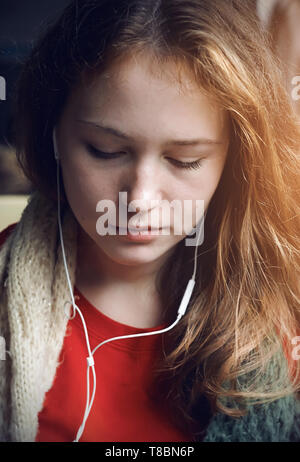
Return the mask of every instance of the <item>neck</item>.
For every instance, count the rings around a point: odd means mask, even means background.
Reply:
[[[162,304],[156,285],[156,279],[159,271],[167,256],[165,256],[154,261],[135,265],[128,265],[120,263],[109,258],[85,232],[80,229],[78,233],[77,259],[79,263],[76,272],[76,286],[97,308],[101,307],[101,311],[116,320],[126,324],[128,319],[130,324],[140,327],[152,327],[165,321]]]

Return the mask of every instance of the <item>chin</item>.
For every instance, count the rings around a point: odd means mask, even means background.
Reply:
[[[124,265],[133,266],[143,264],[151,263],[163,256],[167,252],[160,249],[155,249],[151,246],[134,245],[131,248],[127,247],[126,249],[108,248],[101,247],[102,252],[104,252],[109,259],[117,263]]]

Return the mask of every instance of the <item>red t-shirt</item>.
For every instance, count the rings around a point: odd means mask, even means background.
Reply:
[[[192,437],[176,428],[171,422],[168,415],[155,401],[151,400],[147,391],[151,385],[152,373],[156,358],[162,354],[162,334],[149,336],[116,340],[103,345],[95,353],[96,393],[93,405],[80,441],[96,442],[171,442],[192,441]],[[43,408],[38,417],[39,427],[36,442],[64,442],[73,441],[82,422],[86,403],[86,388],[87,350],[83,327],[78,312],[74,319],[69,320],[56,374],[51,388],[46,394]],[[155,328],[141,329],[120,323],[106,316],[98,310],[75,288],[76,303],[83,315],[86,323],[92,350],[102,341],[113,337],[157,330],[167,326],[162,325]],[[14,226],[12,225],[0,234],[0,246]],[[90,371],[90,389],[92,394],[92,372]]]
[[[97,387],[93,405],[80,441],[112,442],[159,441],[191,441],[191,437],[183,434],[171,424],[168,417],[148,396],[146,387],[151,386],[152,369],[156,356],[162,352],[161,334],[150,336],[116,340],[103,345],[94,354]],[[82,420],[86,401],[86,388],[87,350],[82,323],[78,313],[74,319],[69,320],[65,339],[60,358],[61,363],[58,368],[53,386],[46,395],[43,409],[39,415],[39,430],[36,441],[72,441],[75,437]],[[151,331],[156,329],[141,329],[125,325],[115,321],[100,312],[86,300],[82,294],[75,288],[76,302],[84,317],[86,323],[92,351],[103,340],[118,336]],[[90,383],[93,375],[90,370]],[[158,326],[157,330],[164,326]]]

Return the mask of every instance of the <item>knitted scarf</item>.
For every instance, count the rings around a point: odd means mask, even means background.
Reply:
[[[1,248],[0,253],[0,334],[5,340],[8,352],[5,360],[0,360],[0,441],[35,441],[38,428],[38,414],[42,409],[46,392],[51,388],[55,375],[68,321],[68,313],[65,308],[70,298],[62,256],[58,233],[57,218],[57,209],[54,204],[38,193],[34,193],[30,198],[20,220]],[[286,397],[258,407],[250,407],[248,413],[245,417],[237,419],[222,413],[216,414],[209,423],[204,441],[300,441],[300,404],[292,394]],[[70,209],[66,208],[63,213],[62,223],[65,251],[72,287],[75,281],[77,238],[77,223]],[[284,366],[284,359],[270,363],[269,372],[271,377],[278,375]]]
[[[36,192],[31,198],[19,222],[2,247],[0,254],[0,333],[4,338],[9,352],[5,361],[0,361],[0,438],[5,441],[34,441],[38,426],[38,413],[42,407],[45,394],[52,384],[55,374],[68,320],[65,304],[70,298],[58,237],[57,210],[52,203]],[[62,224],[66,256],[71,280],[73,285],[76,265],[76,228],[74,216],[67,209],[62,220]]]

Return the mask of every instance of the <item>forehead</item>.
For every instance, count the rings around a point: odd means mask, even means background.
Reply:
[[[151,51],[143,53],[139,51],[135,54],[127,54],[114,59],[102,70],[87,71],[83,73],[79,82],[75,90],[82,93],[97,93],[102,94],[110,90],[112,91],[118,88],[124,91],[137,91],[142,84],[150,90],[154,87],[159,91],[171,87],[177,91],[179,95],[197,94],[201,93],[211,100],[217,102],[216,98],[197,82],[190,65],[185,62],[184,58],[172,57],[165,57],[156,55]]]
[[[190,70],[177,62],[171,61],[163,62],[152,57],[134,56],[113,63],[102,72],[95,73],[91,75],[75,88],[72,100],[72,105],[81,117],[90,118],[98,121],[102,119],[108,120],[117,119],[117,125],[128,128],[132,132],[145,132],[145,126],[157,133],[162,130],[168,131],[182,130],[182,136],[194,136],[198,126],[202,126],[204,131],[213,131],[212,136],[218,136],[225,124],[227,117],[212,95],[208,95],[197,83]]]
[[[143,69],[145,74],[155,79],[167,82],[172,85],[176,84],[181,87],[182,91],[191,89],[199,86],[193,73],[190,65],[188,65],[185,58],[161,56],[150,50],[137,50],[137,52],[126,53],[110,60],[103,70],[88,71],[83,74],[86,82],[93,84],[101,75],[102,80],[116,78],[120,81],[125,80],[139,69]]]

